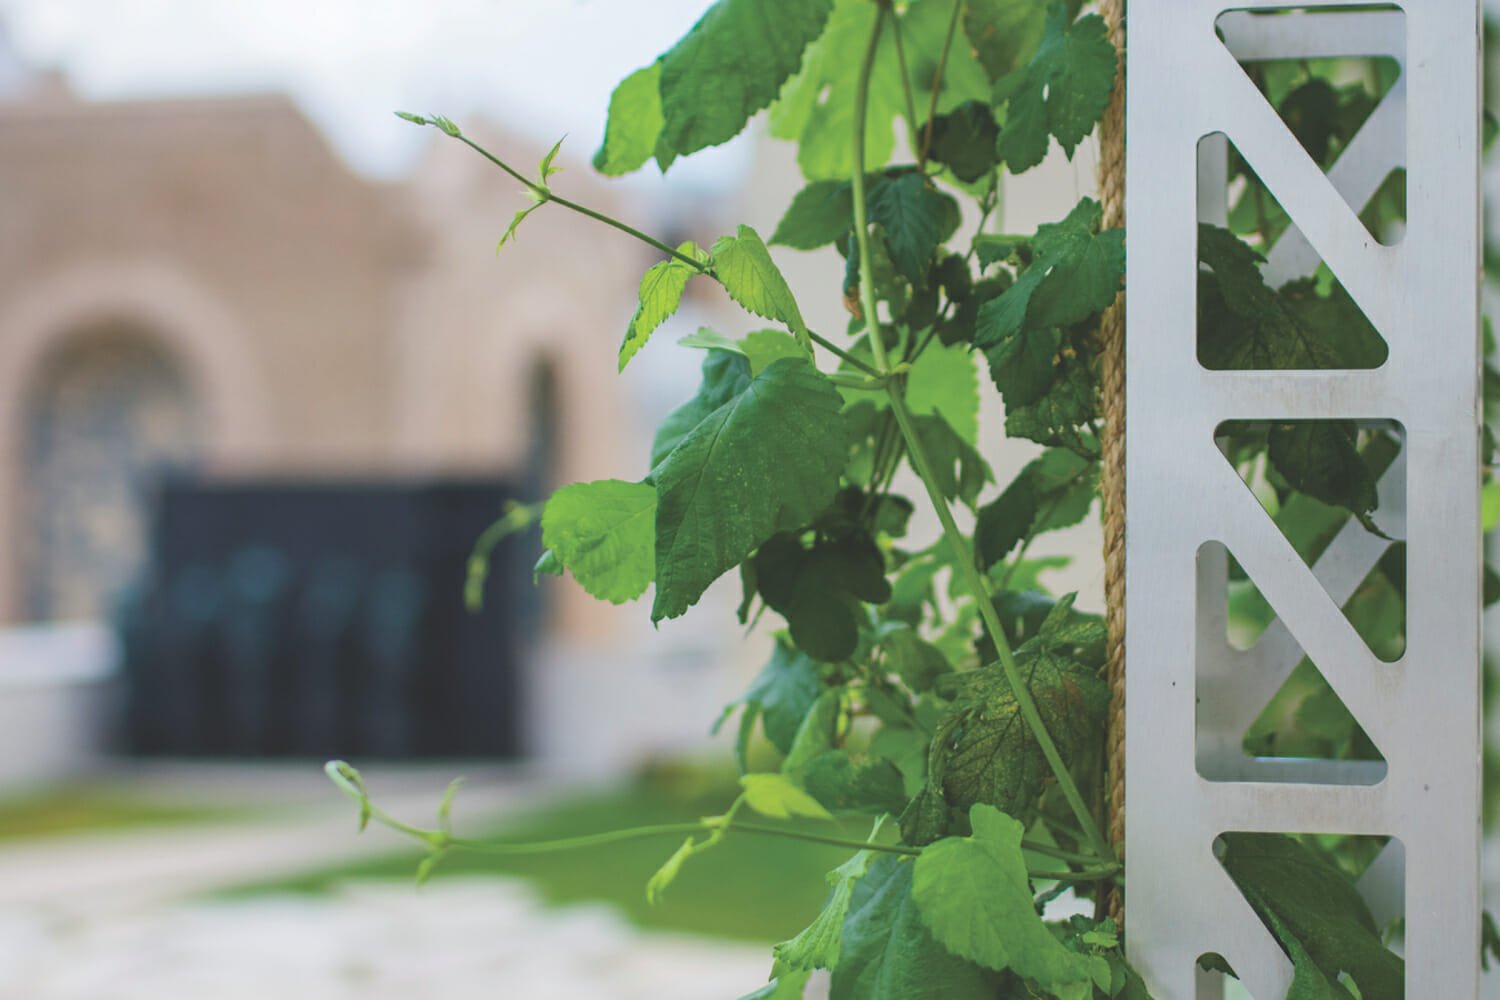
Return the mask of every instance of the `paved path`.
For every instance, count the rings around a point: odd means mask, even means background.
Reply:
[[[764,982],[770,964],[767,948],[638,931],[604,905],[543,908],[523,881],[440,878],[419,890],[409,882],[349,883],[329,895],[205,899],[205,891],[312,869],[410,843],[386,830],[354,834],[354,809],[322,778],[297,771],[164,768],[121,777],[137,789],[202,802],[265,805],[270,819],[109,834],[91,834],[0,846],[0,1000],[457,1000],[517,997],[529,1000],[732,1000]],[[457,800],[455,820],[491,818],[536,802],[556,786],[520,772],[478,774]],[[433,816],[449,771],[427,768],[365,775],[380,802],[399,815],[423,822]]]

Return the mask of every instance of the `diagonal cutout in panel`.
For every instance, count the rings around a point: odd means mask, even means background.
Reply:
[[[1275,247],[1297,235],[1285,211],[1221,134],[1200,141],[1200,161],[1227,147],[1228,163],[1240,162],[1241,176],[1226,187],[1222,204],[1228,206],[1227,226],[1200,223],[1198,244],[1197,349],[1199,363],[1211,370],[1318,370],[1379,368],[1389,356],[1389,347],[1358,304],[1303,240],[1296,255],[1277,253]],[[1388,209],[1377,208],[1371,218],[1384,220]],[[1200,168],[1200,179],[1209,171]]]
[[[1346,176],[1335,185],[1372,235],[1387,246],[1399,242],[1405,228],[1384,215],[1366,212],[1375,184],[1406,164],[1403,65],[1405,58],[1405,14],[1395,4],[1307,8],[1292,7],[1226,11],[1215,20],[1216,35],[1308,156],[1326,174],[1332,175],[1337,164]],[[1242,157],[1231,157],[1229,182],[1241,189],[1232,204],[1241,212],[1253,211],[1258,183]],[[1404,219],[1404,173],[1398,183],[1402,187],[1398,213]],[[1373,169],[1376,177],[1352,184],[1352,174],[1369,175]],[[1339,164],[1346,153],[1364,164]]]
[[[1214,839],[1213,853],[1262,925],[1294,967],[1296,980],[1304,989],[1296,995],[1359,996],[1369,1000],[1403,1000],[1407,994],[1405,961],[1390,945],[1399,938],[1405,917],[1403,844],[1387,836],[1227,832]],[[1236,952],[1249,951],[1249,942],[1225,942],[1230,959],[1216,953],[1201,957],[1199,967],[1233,977],[1232,957]]]
[[[1405,493],[1402,427],[1397,422],[1303,421],[1284,423],[1227,422],[1219,426],[1215,443],[1252,495],[1376,660],[1396,661],[1405,651]],[[1197,620],[1197,758],[1199,773],[1211,780],[1275,780],[1375,784],[1385,776],[1384,756],[1227,547],[1210,542],[1200,549]]]
[[[1215,439],[1221,453],[1304,562],[1315,574],[1375,656],[1388,663],[1399,660],[1405,649],[1405,521],[1404,430],[1397,421],[1299,421],[1280,423],[1229,421],[1218,426]],[[1232,648],[1244,652],[1255,645],[1276,616],[1262,594],[1233,559],[1228,560],[1226,638]]]

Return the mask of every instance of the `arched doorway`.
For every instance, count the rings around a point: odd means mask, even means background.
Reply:
[[[201,404],[175,360],[146,329],[122,320],[78,329],[45,359],[28,391],[24,414],[22,567],[20,589],[24,617],[36,621],[101,618],[107,614],[144,567],[149,527],[147,521],[151,492],[163,474],[190,468],[205,446]]]

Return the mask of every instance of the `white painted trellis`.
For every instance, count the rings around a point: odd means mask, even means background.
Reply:
[[[1128,145],[1129,292],[1127,310],[1127,844],[1130,874],[1125,916],[1131,957],[1159,1000],[1215,997],[1220,977],[1194,970],[1200,954],[1223,954],[1256,1000],[1284,997],[1293,968],[1214,856],[1215,837],[1233,831],[1370,834],[1395,838],[1359,883],[1377,917],[1406,914],[1407,998],[1475,998],[1479,915],[1480,643],[1478,272],[1479,17],[1475,0],[1411,0],[1352,11],[1345,3],[1200,0],[1132,0],[1129,10]],[[1227,135],[1295,223],[1270,254],[1267,278],[1275,285],[1327,264],[1390,346],[1380,368],[1354,371],[1208,371],[1196,359],[1197,223],[1224,220]],[[1348,419],[1400,431],[1403,454],[1381,480],[1377,523],[1406,544],[1406,647],[1397,663],[1380,662],[1339,610],[1388,545],[1351,521],[1309,570],[1215,445],[1215,429],[1225,420],[1282,421]],[[1327,175],[1316,166],[1238,64],[1248,60],[1384,55],[1401,63],[1401,77]],[[1248,758],[1242,735],[1306,652],[1385,756],[1384,763]],[[1235,651],[1226,639],[1226,553],[1232,554],[1280,617],[1251,650]],[[1376,242],[1356,216],[1393,167],[1407,167],[1407,226],[1393,246]]]

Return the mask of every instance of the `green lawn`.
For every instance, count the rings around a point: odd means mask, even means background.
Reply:
[[[555,904],[596,899],[615,904],[638,926],[773,943],[795,935],[817,914],[827,894],[824,873],[848,858],[851,850],[755,834],[731,833],[721,845],[690,860],[658,904],[649,906],[643,892],[648,878],[681,843],[682,835],[665,835],[584,850],[538,855],[505,857],[455,850],[442,859],[432,879],[475,874],[510,874],[528,879],[543,898]],[[545,840],[631,827],[688,821],[724,811],[735,795],[732,781],[680,774],[641,780],[624,789],[578,797],[533,812],[497,831],[457,831],[461,836],[492,835],[520,841]],[[378,877],[412,880],[422,854],[419,850],[329,869],[292,879],[247,887],[237,892],[295,891],[320,893],[344,879]],[[829,823],[802,823],[800,828],[859,840],[868,833],[868,824],[856,822],[843,830]]]

